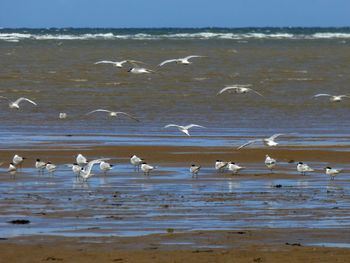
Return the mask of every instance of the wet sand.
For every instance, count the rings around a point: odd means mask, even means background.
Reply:
[[[155,235],[139,237],[118,238],[114,237],[106,238],[67,238],[40,236],[9,239],[0,241],[1,258],[0,262],[40,262],[44,261],[71,262],[206,262],[314,262],[348,262],[350,254],[350,249],[325,247],[316,244],[321,244],[325,243],[338,245],[349,241],[349,230],[322,230],[298,229],[294,230],[280,229],[266,229],[250,231],[200,231],[188,233]]]
[[[128,163],[131,155],[136,154],[151,163],[168,164],[177,166],[188,165],[193,162],[198,163],[212,167],[216,159],[246,163],[257,162],[263,164],[266,154],[270,155],[281,162],[288,162],[292,163],[300,161],[323,162],[331,162],[343,164],[348,163],[350,159],[350,152],[344,150],[348,149],[347,145],[342,152],[342,146],[320,147],[302,147],[302,146],[270,148],[265,147],[257,148],[245,148],[237,151],[235,146],[227,147],[204,147],[182,146],[80,146],[81,142],[76,148],[72,147],[76,142],[67,142],[64,144],[71,144],[71,147],[57,145],[53,147],[49,144],[39,144],[34,147],[4,149],[0,150],[0,156],[1,160],[10,160],[15,152],[30,159],[24,163],[24,167],[31,167],[37,158],[48,159],[53,162],[60,163],[69,163],[74,160],[74,156],[80,153],[94,158],[107,157],[120,159],[123,163]]]
[[[33,148],[1,150],[0,154],[1,160],[9,160],[15,151],[28,158],[25,162],[23,172],[13,177],[2,170],[0,180],[3,186],[0,212],[3,217],[0,244],[1,255],[0,262],[29,262],[52,261],[83,262],[306,262],[347,262],[350,255],[348,223],[349,213],[348,205],[350,198],[348,192],[349,182],[346,172],[338,177],[334,184],[318,170],[317,175],[301,176],[295,172],[296,161],[301,160],[312,162],[321,169],[323,162],[333,162],[345,166],[350,157],[350,153],[324,147],[310,149],[306,147],[278,148],[249,148],[238,151],[230,147],[130,146],[89,146],[77,148],[58,145],[40,144]],[[70,163],[78,152],[90,157],[111,157],[118,167],[106,178],[97,173],[91,180],[93,185],[77,187],[70,184],[72,175],[67,168],[53,176],[38,176],[32,167],[36,158],[46,159],[58,164]],[[128,162],[131,154],[137,154],[153,164],[159,165],[159,169],[148,178],[134,172]],[[242,163],[249,168],[240,175],[217,174],[212,167],[216,159],[230,160]],[[270,174],[263,165],[265,153],[279,159],[279,165],[275,173]],[[198,178],[192,179],[188,172],[190,162],[199,163],[204,167]],[[30,219],[30,224],[21,226],[8,223],[10,219]],[[274,187],[281,183],[281,189]],[[144,188],[136,187],[144,184]],[[102,185],[101,180],[107,180]]]

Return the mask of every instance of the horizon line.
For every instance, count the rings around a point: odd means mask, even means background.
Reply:
[[[220,27],[216,26],[194,27],[4,27],[0,26],[0,30],[7,29],[63,29],[116,29],[120,30],[133,29],[141,29],[145,30],[156,29],[212,29],[350,29],[350,26],[253,26],[231,27]]]

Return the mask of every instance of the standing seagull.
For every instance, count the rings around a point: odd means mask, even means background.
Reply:
[[[194,58],[200,58],[205,56],[191,55],[183,58],[172,59],[166,60],[159,64],[158,66],[162,66],[168,63],[176,62],[175,63],[177,64],[188,65],[193,63],[189,61],[189,59]]]
[[[88,164],[87,158],[81,154],[79,153],[76,157],[76,163],[80,166],[86,166],[84,165]]]
[[[230,172],[231,170],[233,174],[238,174],[239,171],[243,169],[245,169],[245,167],[242,167],[237,164],[236,164],[233,162],[229,162],[228,165],[228,169]]]
[[[123,67],[123,64],[128,63],[144,63],[140,61],[130,60],[114,61],[103,60],[101,61],[96,62],[93,64],[112,64],[116,67],[121,68]]]
[[[215,165],[215,169],[219,172],[223,172],[226,167],[227,169],[228,163],[229,162],[225,162],[221,160],[216,160]]]
[[[276,160],[272,158],[268,155],[266,155],[265,162],[264,162],[268,169],[270,169],[271,173],[273,172],[273,168],[274,168],[276,164]]]
[[[78,163],[74,163],[72,164],[67,164],[67,166],[71,168],[73,172],[76,176],[79,176],[81,170],[81,166],[78,165]]]
[[[318,94],[313,97],[315,98],[324,96],[329,97],[331,98],[329,100],[332,102],[339,102],[343,100],[343,98],[350,98],[350,96],[346,95],[338,95],[322,94]]]
[[[174,124],[169,124],[163,127],[164,128],[174,127],[178,128],[178,130],[184,133],[189,136],[190,136],[189,132],[188,130],[193,127],[206,128],[203,126],[195,124],[191,124],[186,126],[182,126]]]
[[[113,117],[117,117],[119,115],[123,115],[128,117],[138,122],[139,122],[141,121],[131,115],[127,113],[123,112],[118,112],[102,109],[97,109],[92,111],[91,111],[86,114],[87,115],[89,115],[96,112],[107,112],[109,116]]]
[[[11,173],[15,173],[17,169],[14,163],[11,162],[9,165],[8,170],[7,171]]]
[[[23,101],[26,101],[36,106],[38,105],[33,101],[27,98],[23,97],[18,98],[16,101],[12,101],[7,98],[8,97],[0,96],[0,98],[2,98],[8,100],[9,104],[9,108],[14,109],[19,109],[20,107],[19,108],[19,103]]]
[[[263,142],[266,146],[270,146],[270,147],[279,145],[278,144],[275,140],[276,138],[282,136],[294,134],[292,133],[284,134],[280,133],[278,134],[275,134],[270,137],[261,139],[257,139],[249,141],[246,143],[238,147],[237,150],[238,150],[247,146],[254,143],[259,142]]]
[[[47,162],[46,165],[46,170],[47,170],[49,174],[53,175],[56,169],[56,165],[51,163],[52,162]]]
[[[330,167],[326,167],[325,169],[325,173],[330,176],[331,180],[334,180],[335,176],[341,172],[343,170],[339,169],[335,169]]]
[[[19,166],[20,168],[22,167],[22,163],[23,163],[26,158],[27,160],[27,158],[19,156],[20,155],[15,154],[13,158],[12,162],[15,166]]]
[[[198,176],[198,174],[200,170],[201,166],[199,165],[192,164],[190,168],[190,171],[192,175],[192,177],[194,177]]]
[[[35,166],[35,167],[38,171],[39,174],[43,173],[46,166],[46,163],[40,160],[41,159],[36,159]]]
[[[154,171],[155,167],[150,165],[149,165],[145,162],[144,161],[141,165],[141,170],[145,173],[143,174],[148,176],[153,169]]]
[[[235,85],[233,86],[228,86],[220,90],[217,94],[218,95],[219,95],[227,91],[233,91],[237,94],[245,94],[249,92],[253,92],[259,95],[260,96],[265,97],[262,94],[248,87],[252,85]]]
[[[100,163],[100,168],[104,173],[104,175],[106,175],[108,171],[112,169],[113,165],[110,164],[110,163],[103,161]]]
[[[136,171],[136,168],[139,172],[140,166],[142,163],[143,161],[144,160],[135,155],[133,155],[132,157],[131,155],[130,162],[135,168]]]
[[[301,173],[302,175],[306,175],[307,172],[312,172],[315,170],[313,169],[306,164],[302,162],[299,162],[297,165],[297,171]]]

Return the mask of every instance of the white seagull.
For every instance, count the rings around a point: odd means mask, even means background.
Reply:
[[[264,162],[267,168],[270,169],[270,170],[272,174],[272,171],[276,164],[276,160],[273,158],[272,158],[268,155],[266,155],[265,162]]]
[[[198,175],[198,174],[200,170],[201,166],[199,165],[192,164],[190,168],[190,171],[193,177]]]
[[[315,170],[313,169],[306,164],[302,162],[299,162],[297,165],[297,171],[301,173],[302,175],[306,175],[307,172],[312,172]]]
[[[133,155],[132,157],[131,155],[130,162],[135,168],[136,171],[136,168],[139,172],[140,166],[142,163],[143,161],[144,160],[135,155]]]
[[[284,133],[278,133],[280,134],[275,134],[270,137],[261,139],[257,139],[249,141],[246,143],[238,147],[237,150],[241,149],[251,144],[258,142],[262,142],[267,146],[274,147],[272,146],[277,146],[278,144],[275,140],[276,138],[281,136],[290,135],[294,133],[282,134]]]
[[[14,109],[19,109],[20,107],[19,108],[19,103],[23,101],[26,101],[36,106],[38,105],[33,101],[27,98],[23,97],[18,98],[16,101],[12,101],[7,98],[8,97],[0,96],[0,98],[2,98],[8,100],[9,104],[9,108]]]
[[[53,175],[56,169],[56,165],[51,163],[52,162],[47,162],[45,168],[46,166],[46,170],[49,171],[47,172]]]
[[[83,166],[87,164],[88,164],[87,158],[81,154],[79,153],[76,157],[76,162],[79,166]]]
[[[106,175],[108,171],[112,169],[113,165],[110,164],[110,163],[103,161],[100,163],[100,168],[104,173]]]
[[[12,160],[12,163],[16,166],[17,166],[21,167],[24,160],[27,159],[27,158],[20,156],[16,154],[15,154]]]
[[[131,68],[127,71],[127,72],[135,74],[145,74],[156,73],[155,71],[148,69],[140,67],[133,67]]]
[[[330,176],[331,180],[334,180],[335,176],[341,172],[343,170],[341,169],[335,169],[330,167],[326,167],[325,170],[326,175]]]
[[[82,167],[79,174],[83,179],[85,181],[90,178],[93,174],[91,172],[92,169],[95,164],[99,164],[100,163],[104,160],[107,160],[105,159],[97,159],[89,162],[88,163],[84,168]]]
[[[14,163],[11,162],[9,165],[8,170],[7,171],[11,173],[15,173],[17,169]]]
[[[343,98],[350,98],[350,96],[346,95],[338,95],[322,94],[318,94],[313,97],[315,98],[324,96],[329,97],[331,98],[329,100],[332,102],[339,102],[343,100]]]
[[[241,166],[237,164],[236,164],[233,162],[229,162],[228,165],[228,170],[232,172],[234,174],[236,174],[241,170],[246,168]]]
[[[10,174],[14,175],[15,174],[17,170],[16,165],[13,164],[15,163],[10,163],[9,168],[7,168],[7,170]]]
[[[77,176],[79,175],[81,170],[81,166],[78,165],[78,163],[74,163],[72,164],[67,164],[67,166],[71,168],[74,174]]]
[[[219,172],[223,172],[226,167],[227,169],[228,163],[229,162],[225,162],[221,160],[216,160],[215,165],[215,169]]]
[[[186,126],[184,126],[173,124],[169,124],[163,127],[164,128],[175,127],[180,131],[184,133],[189,136],[190,136],[189,131],[189,129],[194,127],[205,128],[204,126],[199,125],[195,124],[191,124]]]
[[[131,115],[127,113],[123,112],[118,112],[102,109],[97,109],[92,111],[91,111],[86,114],[87,115],[89,115],[96,112],[104,112],[108,113],[109,116],[113,117],[117,117],[119,115],[123,115],[128,117],[138,122],[139,122],[141,121]]]
[[[220,90],[217,94],[218,95],[219,95],[227,91],[233,91],[237,94],[245,94],[249,92],[253,92],[259,95],[260,96],[265,97],[260,93],[251,88],[248,87],[252,85],[234,85],[232,86],[228,86]]]
[[[191,55],[183,58],[172,59],[166,60],[159,64],[158,66],[162,66],[168,63],[176,62],[175,63],[177,64],[188,65],[193,63],[189,61],[189,59],[194,58],[200,58],[205,56]]]
[[[67,117],[67,113],[62,113],[64,112],[60,113],[59,114],[59,119],[66,119]]]
[[[123,67],[123,64],[128,63],[144,63],[140,61],[130,60],[114,61],[105,60],[101,60],[103,61],[98,61],[93,64],[112,64],[116,67],[121,68]]]
[[[148,163],[144,162],[141,164],[141,169],[144,173],[144,175],[149,175],[151,171],[155,169],[155,167],[147,164]]]
[[[40,160],[41,159],[36,159],[35,166],[35,167],[38,171],[39,175],[41,172],[42,174],[46,166],[46,163]]]

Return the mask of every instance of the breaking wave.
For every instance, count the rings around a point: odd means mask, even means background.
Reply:
[[[269,39],[275,40],[292,39],[303,39],[307,40],[320,39],[350,39],[350,31],[346,32],[324,32],[302,33],[302,29],[298,33],[282,32],[200,32],[179,32],[178,28],[175,33],[171,32],[172,30],[167,30],[167,32],[163,32],[159,30],[155,32],[118,33],[114,32],[90,33],[79,33],[79,30],[71,30],[74,32],[69,32],[70,30],[45,30],[48,32],[42,32],[42,29],[37,32],[30,32],[30,30],[21,32],[12,32],[8,29],[0,29],[0,40],[12,42],[17,42],[23,40],[192,40],[202,40],[219,39],[230,40]]]

